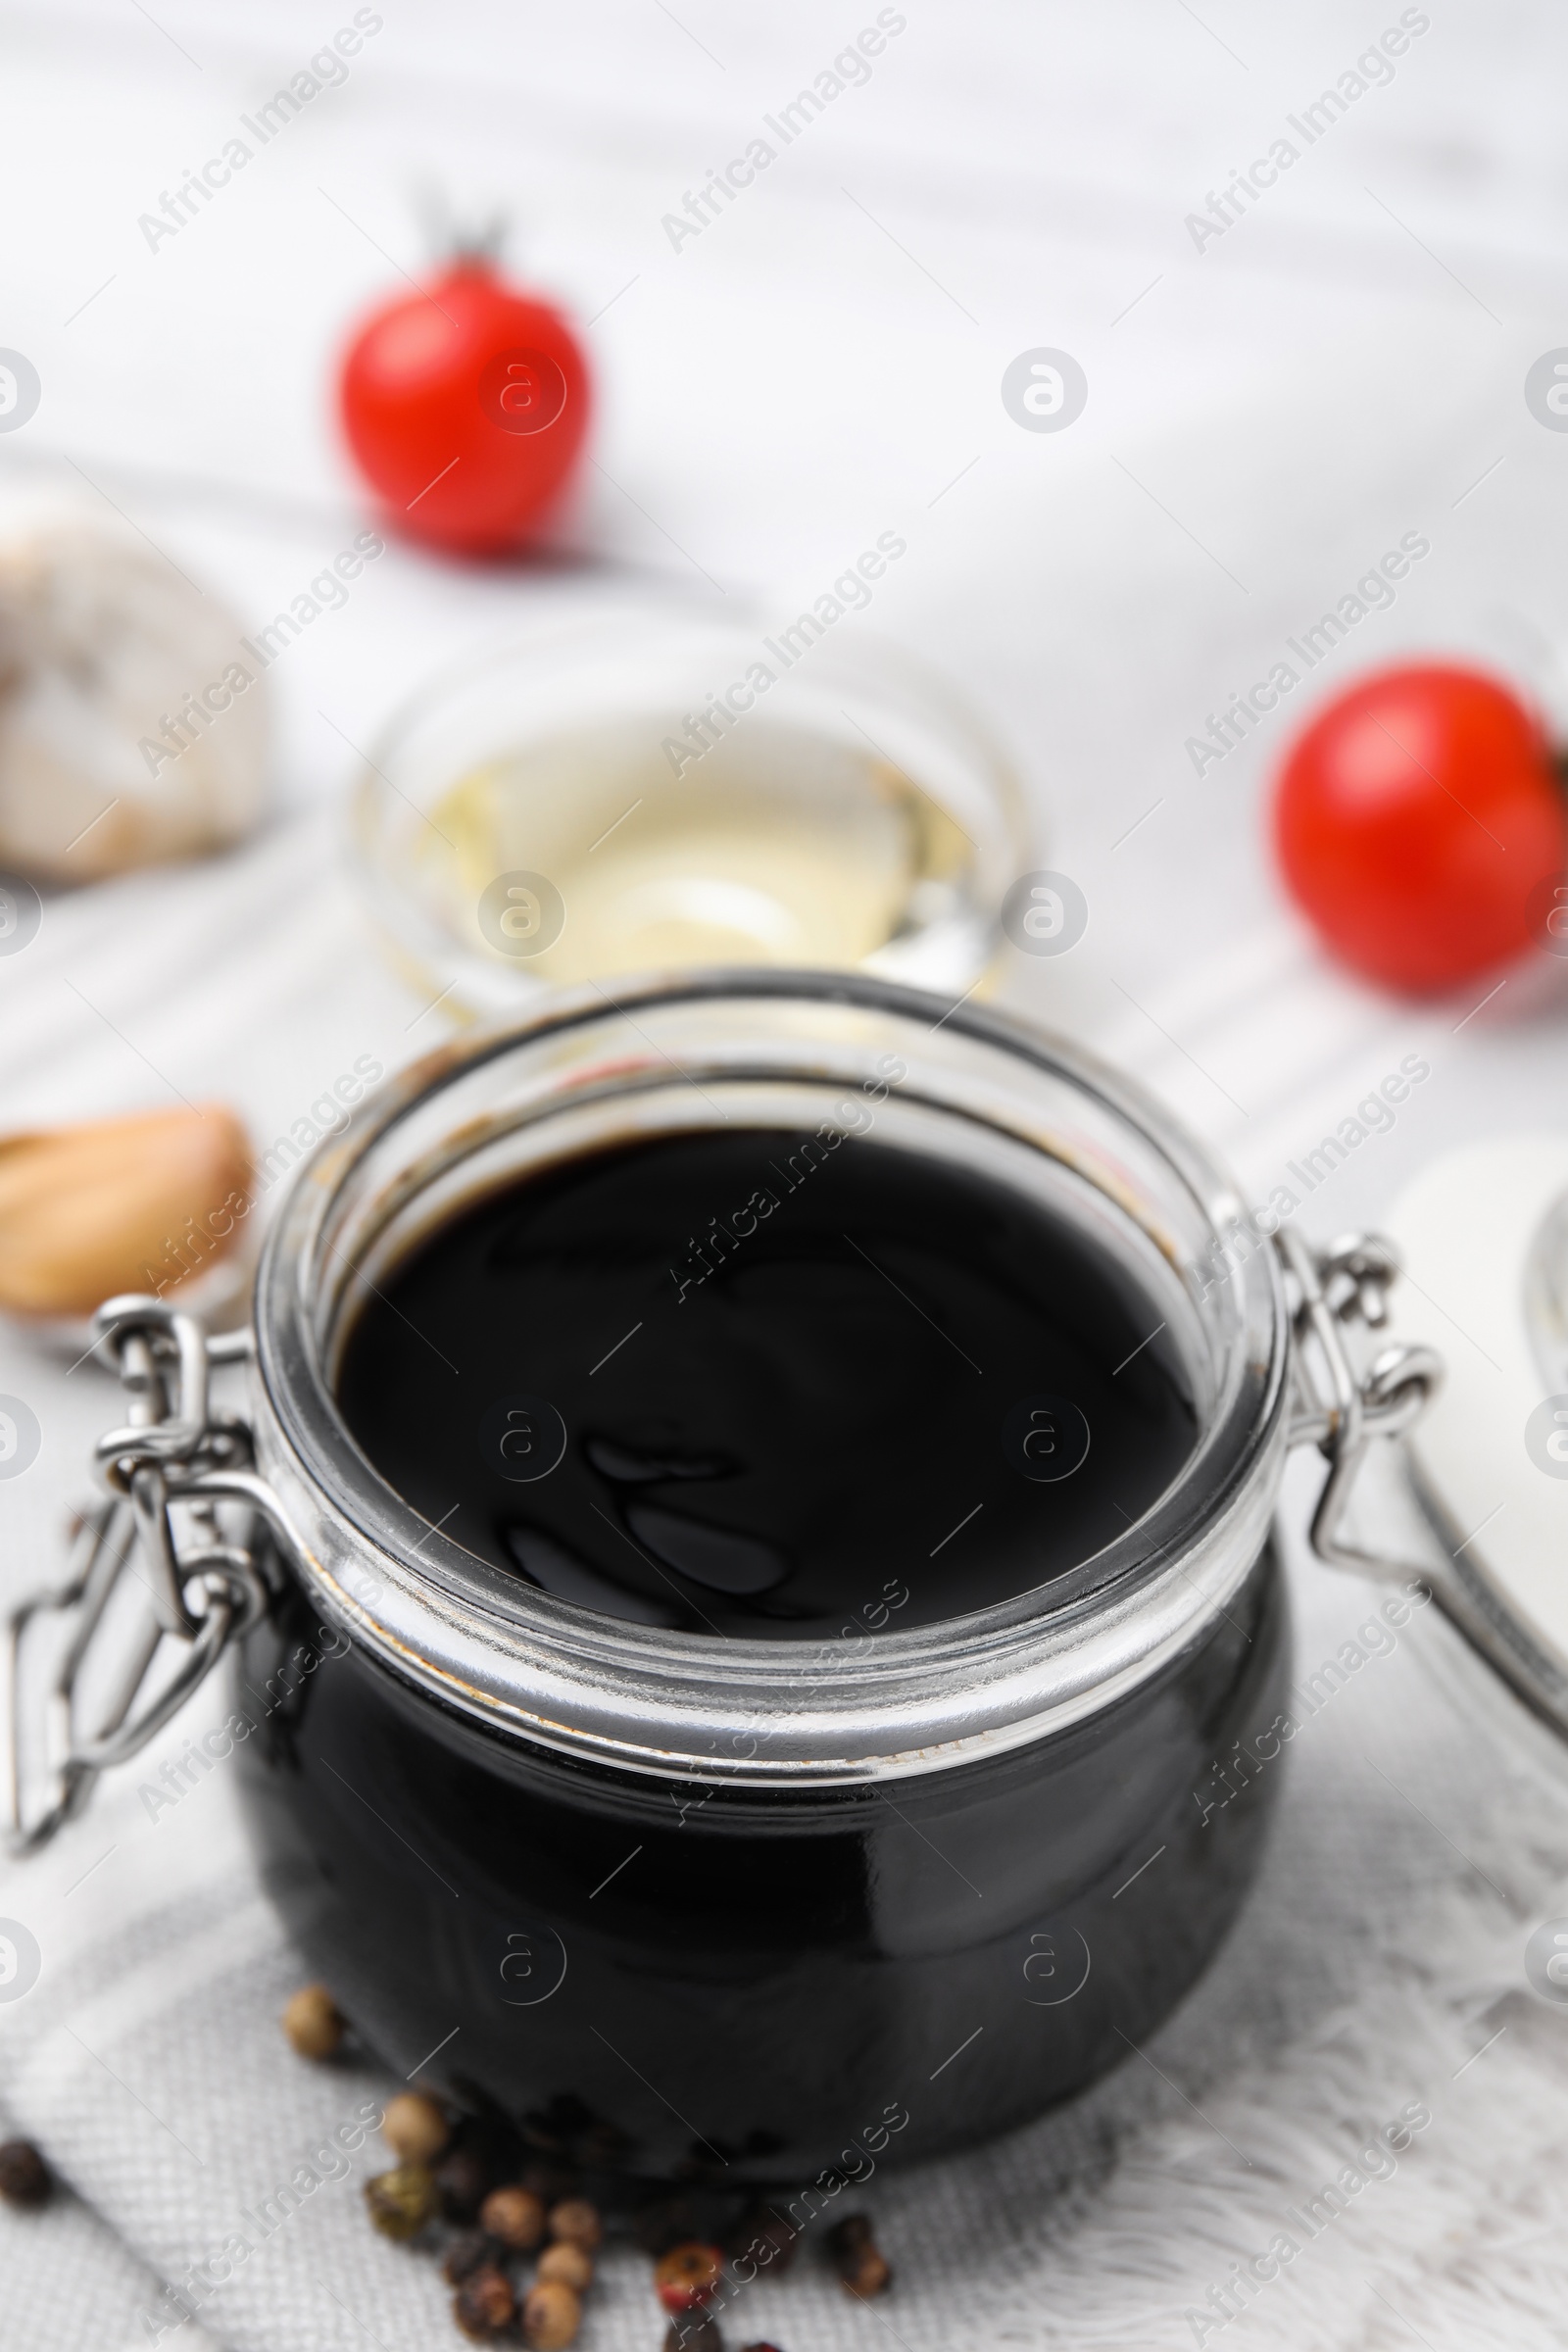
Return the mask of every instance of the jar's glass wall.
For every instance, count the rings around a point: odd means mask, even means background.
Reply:
[[[808,2184],[822,2171],[927,2156],[1019,2125],[1110,2067],[1166,2015],[1223,1938],[1250,1881],[1283,1764],[1215,1779],[1238,1740],[1262,1754],[1289,1677],[1279,1572],[1265,1551],[1223,1620],[1151,1687],[1044,1743],[899,1787],[784,1793],[615,1773],[499,1739],[425,1699],[318,1628],[304,1593],[248,1641],[244,1681],[278,1701],[243,1749],[246,1795],[267,1877],[312,1965],[398,2072],[418,2069],[467,2109],[501,2113],[532,2147],[598,2171],[717,2183]]]

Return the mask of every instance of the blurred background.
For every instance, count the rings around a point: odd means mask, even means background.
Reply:
[[[574,321],[597,382],[593,437],[548,552],[510,566],[463,566],[398,544],[273,669],[275,916],[225,938],[225,989],[182,1002],[161,960],[225,884],[201,867],[59,901],[36,952],[7,973],[6,1091],[16,1116],[60,1117],[142,1099],[136,1047],[190,1093],[220,1065],[260,1126],[288,1118],[316,1074],[269,1067],[266,1040],[231,1036],[247,961],[344,1033],[321,1056],[400,1058],[398,1021],[324,878],[330,831],[300,864],[279,837],[285,819],[341,805],[359,760],[408,688],[549,604],[565,572],[618,570],[792,613],[887,529],[910,552],[852,623],[917,646],[962,688],[1015,756],[1046,862],[1077,877],[1095,910],[1084,954],[1015,974],[1011,989],[1153,1078],[1262,1184],[1319,1113],[1300,1092],[1327,1057],[1325,1118],[1345,1092],[1340,1048],[1388,1068],[1387,1006],[1328,975],[1272,882],[1258,807],[1267,771],[1311,701],[1406,647],[1480,655],[1560,709],[1561,578],[1550,524],[1567,447],[1525,409],[1524,372],[1558,338],[1567,182],[1550,105],[1558,24],[1529,5],[1437,20],[1310,145],[1289,126],[1385,29],[1349,6],[1293,18],[1153,0],[1090,17],[1044,8],[915,11],[867,71],[700,233],[673,245],[663,222],[851,41],[861,21],[833,7],[518,9],[393,9],[348,67],[190,220],[151,248],[139,223],[331,34],[310,12],[111,5],[9,14],[4,170],[14,220],[8,337],[38,368],[37,414],[0,442],[0,488],[46,480],[102,503],[259,627],[374,515],[335,427],[335,368],[352,327],[440,263],[439,219],[508,220],[507,267]],[[1256,734],[1198,777],[1186,742],[1406,531],[1430,536],[1433,554]],[[1067,350],[1086,372],[1088,402],[1069,431],[1022,431],[1001,398],[1007,365],[1040,346]],[[1535,1067],[1501,1011],[1502,1036],[1469,1040],[1499,1116],[1528,1111]],[[1282,135],[1301,158],[1220,233],[1189,222]],[[57,973],[76,956],[113,968],[132,1048],[99,1036]],[[1375,1193],[1422,1147],[1411,1118],[1379,1158]],[[1348,1168],[1341,1222],[1366,1212]]]
[[[355,1052],[400,1060],[401,1018],[328,877],[334,832],[288,837],[285,820],[340,807],[366,748],[410,687],[546,606],[568,570],[621,570],[792,613],[887,529],[909,544],[858,626],[914,645],[963,689],[1018,761],[1045,862],[1078,878],[1094,908],[1082,954],[1019,967],[1009,989],[1152,1078],[1261,1184],[1358,1082],[1394,1065],[1414,1016],[1332,975],[1280,901],[1259,819],[1266,773],[1310,702],[1405,647],[1479,654],[1559,708],[1562,578],[1551,526],[1568,446],[1525,409],[1525,370],[1559,336],[1568,176],[1554,136],[1552,58],[1567,36],[1548,10],[1513,5],[1437,19],[1311,146],[1288,127],[1385,29],[1350,6],[1295,17],[1155,0],[1092,15],[1034,7],[922,11],[722,216],[674,249],[662,222],[852,39],[861,20],[833,7],[394,8],[347,69],[193,219],[151,250],[139,222],[335,29],[309,12],[109,5],[8,14],[4,159],[14,236],[6,336],[39,371],[37,414],[0,441],[0,488],[45,479],[106,505],[258,627],[375,516],[335,427],[335,369],[351,328],[440,260],[431,218],[507,218],[509,271],[561,306],[581,334],[598,392],[589,453],[546,555],[475,569],[399,544],[273,667],[272,912],[226,925],[227,867],[174,870],[54,901],[38,948],[5,971],[5,1086],[13,1117],[78,1116],[146,1098],[145,1054],[188,1095],[223,1079],[260,1128],[283,1122]],[[1256,734],[1197,777],[1186,740],[1409,530],[1433,553]],[[1344,1170],[1339,1223],[1371,1209],[1475,1084],[1499,1117],[1525,1118],[1540,1084],[1533,1044],[1494,1006],[1381,1152]],[[1000,393],[1008,363],[1039,346],[1067,350],[1086,371],[1088,405],[1068,431],[1020,430]],[[1187,220],[1282,135],[1303,152],[1273,188],[1200,248]],[[248,971],[269,1002],[309,1001],[321,1073],[276,1062],[245,1012]],[[101,1033],[58,976],[112,972],[128,1046]],[[224,986],[193,996],[176,982],[223,940]]]

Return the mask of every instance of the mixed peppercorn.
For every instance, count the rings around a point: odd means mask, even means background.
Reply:
[[[518,2338],[534,2352],[566,2352],[578,2333],[605,2228],[601,2212],[561,2165],[516,2162],[515,2151],[476,2118],[452,2119],[434,2097],[409,2090],[389,2100],[379,2127],[395,2165],[365,2181],[367,2209],[378,2232],[406,2244],[444,2229],[442,2275],[454,2290],[453,2315],[461,2333],[476,2343]],[[782,2274],[796,2253],[800,2231],[772,2207],[687,2192],[654,2197],[631,2215],[631,2235],[653,2261],[653,2291],[668,2318],[662,2352],[725,2352],[713,2306],[723,2284],[727,2260],[747,2256]],[[828,2230],[825,2248],[846,2290],[860,2299],[881,2293],[892,2278],[864,2215],[847,2215]],[[299,2055],[322,2063],[338,2055],[350,2030],[325,1988],[314,1984],[293,1995],[282,2016],[284,2034]],[[44,2159],[29,2141],[0,2142],[0,2203],[35,2210],[48,2202],[54,2183]],[[770,2343],[753,2342],[742,2352],[777,2352]],[[733,2218],[725,2229],[714,2226],[725,2204]]]
[[[419,2240],[439,2250],[457,2328],[472,2342],[519,2339],[534,2352],[564,2352],[578,2334],[606,2226],[599,2207],[581,2192],[581,2180],[565,2165],[532,2158],[505,2128],[474,2117],[453,2118],[433,2096],[407,2090],[388,2101],[380,2128],[394,2165],[364,2183],[368,2216],[379,2232],[402,2244]],[[753,2267],[784,2272],[797,2250],[800,2230],[766,2203],[697,2190],[651,2197],[629,2216],[631,2236],[653,2260],[653,2290],[667,2319],[662,2352],[726,2352],[715,2306],[722,2301],[727,2262],[749,2256]],[[865,2216],[852,2213],[827,2230],[823,2247],[847,2292],[862,2300],[883,2292],[892,2277]],[[284,2033],[299,2054],[321,2061],[336,2055],[350,2030],[323,1986],[310,1986],[295,1995],[284,2012]],[[752,2343],[743,2352],[776,2352],[769,2344]]]
[[[385,2107],[380,2133],[397,2163],[365,2182],[365,2203],[377,2232],[405,2245],[445,2225],[442,2275],[452,2288],[452,2317],[473,2343],[520,2337],[532,2352],[564,2352],[576,2339],[604,2228],[600,2211],[558,2165],[524,2164],[514,2179],[500,2141],[470,2116],[453,2123],[443,2106],[421,2091],[400,2091]],[[632,2237],[654,2261],[654,2291],[670,2319],[662,2352],[724,2352],[724,2336],[710,2307],[719,2294],[727,2257],[748,2256],[779,2273],[789,2269],[801,2233],[770,2205],[747,2206],[718,2240],[700,2232],[713,2223],[717,2204],[697,2194],[674,2194],[643,2203],[632,2218]],[[827,2232],[827,2252],[850,2295],[880,2295],[892,2275],[863,2213],[849,2213]],[[324,1985],[306,1985],[283,2010],[282,2029],[301,2058],[335,2058],[349,2027]],[[0,2141],[0,2201],[23,2210],[46,2205],[54,2185],[48,2167],[29,2139]],[[755,2341],[742,2352],[777,2352],[773,2345]],[[535,2274],[525,2284],[519,2273],[531,2259]]]
[[[0,2144],[0,2201],[19,2209],[37,2210],[48,2202],[53,2188],[52,2179],[44,2160],[35,2146],[27,2140],[16,2138]]]
[[[338,2052],[347,2032],[346,2022],[324,1985],[315,1984],[301,1988],[288,2002],[282,2016],[283,2031],[292,2047],[300,2056],[317,2061],[328,2060]]]
[[[438,2222],[452,2228],[441,2267],[454,2290],[453,2315],[464,2335],[482,2343],[518,2330],[535,2352],[564,2352],[577,2335],[603,2229],[599,2211],[547,2167],[533,2165],[518,2179],[498,2178],[496,2155],[471,2129],[454,2126],[439,2103],[420,2092],[405,2092],[389,2101],[380,2129],[397,2165],[366,2182],[365,2193],[372,2226],[398,2242],[412,2242]],[[525,2282],[521,2269],[534,2255],[533,2276]]]

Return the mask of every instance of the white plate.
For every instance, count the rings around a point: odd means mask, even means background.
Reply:
[[[1525,1696],[1568,1734],[1568,1459],[1557,1476],[1544,1466],[1543,1419],[1549,1432],[1552,1354],[1542,1317],[1528,1310],[1532,1255],[1547,1216],[1568,1194],[1568,1137],[1519,1137],[1466,1147],[1436,1161],[1400,1197],[1386,1226],[1405,1268],[1391,1296],[1392,1337],[1437,1348],[1448,1367],[1443,1388],[1407,1440],[1416,1488],[1449,1562],[1440,1595],[1467,1633]],[[1526,1441],[1536,1414],[1535,1454]],[[1556,1378],[1568,1390],[1568,1360]]]

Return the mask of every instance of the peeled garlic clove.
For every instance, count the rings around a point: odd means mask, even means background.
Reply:
[[[127,1292],[166,1295],[238,1249],[245,1230],[254,1161],[248,1137],[235,1116],[221,1105],[157,1112],[0,1140],[0,1309],[37,1318],[90,1314],[105,1298]]]
[[[0,865],[69,883],[215,849],[243,835],[259,812],[264,793],[267,722],[262,665],[221,603],[190,583],[167,559],[87,513],[0,521]]]

